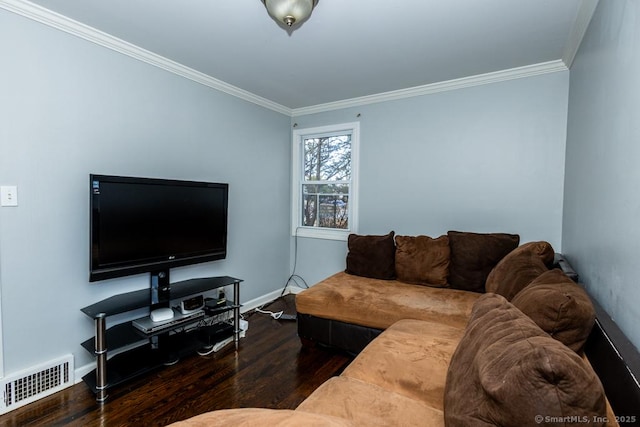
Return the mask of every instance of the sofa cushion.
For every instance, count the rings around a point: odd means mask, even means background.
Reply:
[[[548,242],[541,241],[539,242],[530,242],[522,245],[512,251],[503,258],[491,271],[487,278],[485,286],[486,292],[491,292],[500,294],[510,301],[519,292],[541,274],[547,271],[553,265],[554,255],[554,250]]]
[[[442,410],[431,407],[421,402],[393,392],[379,386],[348,377],[341,376],[332,378],[323,384],[298,406],[295,412],[307,412],[326,415],[347,420],[358,426],[422,426],[437,427],[444,426],[444,419]]]
[[[392,230],[389,234],[380,236],[376,235],[362,235],[350,234],[348,237],[348,252],[346,260],[346,272],[354,275],[379,279],[385,279],[387,280],[395,278],[395,252],[394,233]]]
[[[458,290],[412,285],[393,280],[392,281],[367,278],[339,272],[296,295],[296,310],[301,313],[377,329],[385,329],[400,319],[413,319],[434,321],[453,326],[465,328],[474,303],[481,294]]]
[[[485,234],[453,231],[448,232],[451,254],[451,259],[449,269],[449,283],[452,288],[484,293],[486,279],[490,272],[502,258],[517,247],[519,243],[519,235],[500,233]]]
[[[247,427],[263,426],[284,427],[314,426],[321,427],[329,427],[333,426],[337,427],[356,426],[352,422],[337,417],[333,417],[329,415],[317,414],[291,410],[279,409],[247,408],[239,409],[227,409],[208,412],[170,425],[172,427],[199,427],[222,426]]]
[[[435,239],[428,236],[396,236],[395,240],[396,244],[395,267],[397,279],[403,282],[415,284],[442,287],[446,287],[448,275],[450,258],[450,253],[449,240],[447,236],[441,236]]]
[[[537,278],[514,297],[511,303],[529,317],[544,331],[576,352],[581,353],[595,322],[595,309],[585,290],[569,278],[559,269],[555,269],[546,272]]]
[[[342,375],[377,385],[385,389],[423,402],[442,411],[447,369],[452,355],[464,333],[464,328],[457,328],[436,322],[413,320],[400,320],[387,329],[367,346],[344,371]]]
[[[497,425],[522,426],[536,424],[537,417],[585,417],[589,420],[606,415],[605,395],[599,379],[590,367],[574,352],[559,342],[551,338],[530,319],[499,294],[486,294],[481,297],[475,305],[464,335],[453,356],[448,370],[444,404],[446,426]],[[561,423],[552,425],[568,425]]]

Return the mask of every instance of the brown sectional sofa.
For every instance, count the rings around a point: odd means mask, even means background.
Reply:
[[[175,425],[263,425],[452,426],[617,425],[601,384],[582,351],[595,317],[593,306],[584,290],[559,269],[555,269],[553,248],[547,242],[533,242],[518,246],[520,240],[514,235],[451,232],[436,239],[420,236],[394,236],[393,232],[386,236],[350,236],[346,271],[338,273],[296,296],[299,334],[305,344],[316,343],[339,347],[359,354],[342,374],[324,383],[294,411],[246,409],[217,411],[189,419]]]
[[[396,321],[406,318],[439,322],[458,327],[466,326],[473,305],[485,289],[485,283],[509,282],[509,289],[523,288],[522,283],[531,280],[554,265],[554,252],[549,244],[532,246],[541,254],[530,252],[531,244],[519,249],[519,235],[500,233],[480,234],[452,231],[435,239],[425,236],[394,236],[393,231],[384,236],[349,236],[346,270],[330,277],[297,296],[298,332],[302,339],[342,349],[357,354],[376,336]],[[498,265],[503,258],[515,250],[515,261]]]

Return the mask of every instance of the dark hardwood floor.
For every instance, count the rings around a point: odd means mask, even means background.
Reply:
[[[329,378],[342,372],[351,359],[348,355],[319,347],[312,348],[302,347],[296,333],[296,323],[292,321],[278,321],[265,314],[253,313],[245,316],[249,321],[249,329],[245,338],[241,339],[238,351],[232,343],[220,351],[207,356],[195,355],[181,360],[178,364],[160,369],[146,376],[109,391],[109,400],[103,404],[96,403],[94,394],[82,382],[53,395],[0,416],[0,426],[161,426],[205,412],[224,408],[255,407],[293,409],[321,384]],[[267,309],[276,311],[285,308],[288,313],[295,313],[292,295],[273,303]]]

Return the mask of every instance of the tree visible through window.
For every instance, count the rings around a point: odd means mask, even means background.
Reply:
[[[356,200],[357,194],[357,154],[359,135],[359,122],[305,129],[298,129],[293,132],[293,171],[292,202],[293,216],[292,233],[299,236],[346,240],[348,234],[356,232],[357,220]]]
[[[302,185],[302,226],[342,229],[349,229],[349,191],[351,176],[351,134],[333,136],[309,138],[304,139],[304,177]]]

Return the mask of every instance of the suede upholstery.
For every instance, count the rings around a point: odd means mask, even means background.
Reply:
[[[441,236],[435,239],[428,236],[396,236],[395,240],[396,244],[396,250],[395,265],[397,280],[408,283],[438,287],[446,287],[449,270],[450,256],[449,240],[447,236]]]
[[[480,294],[457,290],[436,288],[402,283],[395,280],[391,281],[366,278],[340,272],[307,289],[296,296],[296,310],[301,313],[384,330],[401,319],[415,319],[433,321],[460,328],[465,326],[474,303]]]
[[[434,408],[418,400],[412,399],[376,385],[348,377],[341,376],[332,378],[323,384],[298,406],[295,412],[309,412],[343,418],[352,422],[358,426],[393,426],[398,425],[439,427],[444,426],[444,418],[442,410]]]
[[[449,283],[452,288],[482,293],[485,292],[485,283],[488,275],[501,259],[518,246],[519,242],[519,235],[500,233],[485,234],[453,231],[448,232],[451,254],[451,260],[449,268]]]
[[[390,327],[361,352],[358,356],[345,370],[342,375],[374,384],[402,395],[428,403],[431,407],[442,410],[447,368],[457,345],[464,333],[464,329],[433,322],[414,320],[401,320]]]
[[[547,271],[553,263],[554,257],[554,251],[552,247],[548,242],[541,241],[539,242],[531,242],[523,244],[509,253],[497,264],[489,274],[487,278],[485,287],[487,292],[497,293],[503,296],[510,302],[514,296],[541,274]]]
[[[329,415],[322,415],[299,411],[289,410],[279,410],[256,408],[244,408],[240,409],[232,409],[220,410],[206,413],[178,422],[171,424],[172,427],[205,427],[209,426],[232,427],[253,427],[260,426],[283,427],[298,427],[302,426],[319,427],[351,427],[357,425],[343,418],[333,417]]]
[[[558,269],[548,271],[537,278],[528,286],[516,295],[512,301],[513,305],[519,309],[530,318],[544,331],[576,352],[581,353],[595,322],[595,310],[590,299],[584,290]]]
[[[392,230],[389,234],[381,236],[373,235],[362,235],[350,234],[348,237],[348,252],[346,260],[346,272],[350,274],[377,279],[389,280],[395,278],[395,252],[394,233]]]
[[[462,427],[491,425],[506,426],[520,426],[537,425],[536,416],[562,417],[586,417],[587,422],[577,421],[575,425],[604,425],[594,422],[595,417],[604,417],[606,413],[606,401],[603,389],[597,376],[581,358],[561,343],[551,338],[529,318],[499,294],[485,294],[475,305],[465,332],[451,360],[446,380],[444,408],[446,426]],[[545,425],[574,425],[571,421],[559,423],[545,423]]]

